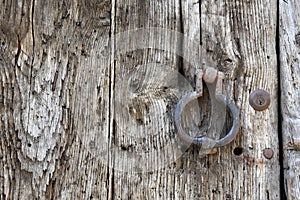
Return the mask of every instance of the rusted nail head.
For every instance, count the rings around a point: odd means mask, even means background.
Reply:
[[[270,95],[267,91],[260,89],[258,89],[254,91],[250,94],[249,101],[250,105],[256,110],[258,111],[262,111],[268,108],[270,104]]]
[[[263,150],[263,154],[265,158],[270,159],[272,158],[274,153],[272,149],[268,148],[267,148]]]

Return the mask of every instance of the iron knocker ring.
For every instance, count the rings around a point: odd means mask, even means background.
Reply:
[[[197,73],[197,81],[196,85],[197,91],[192,92],[185,95],[182,98],[178,103],[176,107],[175,114],[175,124],[177,128],[179,138],[184,142],[188,144],[192,144],[202,145],[206,143],[214,144],[210,147],[213,148],[220,147],[228,144],[234,139],[237,134],[239,130],[240,125],[239,116],[239,112],[233,101],[228,98],[222,94],[222,80],[224,76],[223,73],[219,72],[211,68],[206,69],[206,70],[203,78],[205,82],[210,83],[214,82],[216,78],[217,80],[216,85],[216,89],[215,94],[216,100],[225,105],[229,108],[233,121],[231,129],[227,135],[222,138],[216,140],[206,136],[194,137],[187,134],[183,128],[181,123],[183,110],[187,104],[196,99],[202,96],[202,78],[203,74],[202,70]]]

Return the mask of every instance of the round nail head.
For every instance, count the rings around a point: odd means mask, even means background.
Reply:
[[[258,111],[262,111],[268,108],[270,104],[270,94],[266,91],[262,89],[258,89],[254,91],[250,94],[249,101],[250,105],[256,110]]]
[[[267,148],[263,150],[263,154],[265,158],[270,159],[272,158],[274,153],[272,149],[268,148]]]

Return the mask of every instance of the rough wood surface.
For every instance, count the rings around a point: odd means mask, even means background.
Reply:
[[[300,126],[300,94],[299,90],[300,80],[299,75],[300,71],[299,67],[300,37],[300,27],[299,23],[300,17],[299,11],[300,7],[299,1],[280,1],[280,19],[279,23],[280,43],[280,61],[281,97],[282,128],[283,144],[283,154],[284,160],[283,164],[285,181],[285,188],[287,199],[299,199],[300,195],[299,175],[300,173],[300,132],[299,134]]]
[[[50,3],[43,1],[0,1],[0,8],[0,106],[0,136],[0,189],[1,199],[204,199],[280,199],[277,100],[276,22],[277,5],[260,1],[197,1],[191,0],[145,1],[141,0],[103,1],[65,1]],[[239,109],[242,127],[236,140],[228,146],[219,149],[216,154],[204,157],[199,155],[198,147],[169,146],[177,142],[173,117],[175,106],[181,96],[192,90],[195,83],[195,70],[211,66],[225,73],[224,93],[234,100]],[[211,126],[209,119],[215,117],[210,112],[211,106],[207,87],[200,102],[198,116],[190,115],[193,121],[192,130]],[[258,87],[270,92],[272,99],[270,107],[262,112],[253,111],[248,102],[249,93]],[[120,34],[128,30],[151,27],[164,28],[165,34],[150,34],[139,41],[127,35],[124,41]],[[266,159],[263,155],[264,148],[271,148],[275,151],[272,159]],[[128,77],[132,78],[129,87],[129,94],[121,87]],[[171,30],[186,34],[183,38],[168,35]],[[152,48],[136,49],[142,42]],[[178,49],[184,52],[181,56],[174,53]],[[231,126],[229,118],[225,129]],[[237,156],[238,149],[243,151]]]
[[[1,178],[1,199],[31,199],[35,197],[45,198],[86,199],[93,196],[105,198],[108,194],[109,188],[107,182],[109,175],[106,167],[92,159],[88,151],[85,136],[95,131],[108,131],[109,88],[110,60],[99,53],[101,46],[106,41],[96,41],[100,36],[109,34],[111,3],[106,1],[69,2],[65,1],[54,3],[49,3],[42,1],[3,1],[0,6],[1,10],[1,99],[2,106],[1,119]]]
[[[211,66],[225,73],[224,90],[225,94],[236,101],[241,113],[242,128],[238,137],[234,143],[225,148],[220,149],[218,155],[209,157],[207,160],[213,173],[209,173],[209,178],[204,175],[199,180],[207,180],[208,189],[204,187],[198,193],[207,195],[202,199],[225,199],[227,195],[233,199],[280,199],[279,178],[279,150],[277,134],[277,68],[275,44],[277,8],[275,4],[266,4],[260,1],[214,1],[202,1],[200,6],[195,2],[185,1],[183,8],[183,13],[184,32],[188,34],[195,33],[193,37],[201,44],[200,53],[202,67]],[[272,102],[268,110],[261,112],[253,111],[248,102],[249,94],[256,88],[261,88],[271,92]],[[262,153],[264,149],[271,147],[274,151],[274,157],[270,160],[265,159]],[[243,152],[241,156],[235,156],[233,152],[236,147],[243,147]],[[190,67],[185,67],[187,74],[194,74]],[[200,17],[199,19],[197,5],[200,7]]]

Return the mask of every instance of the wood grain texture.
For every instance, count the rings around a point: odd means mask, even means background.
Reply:
[[[0,199],[275,199],[279,199],[279,157],[277,109],[277,65],[275,43],[277,6],[273,4],[257,1],[197,1],[191,0],[145,1],[141,0],[101,1],[66,1],[51,3],[36,0],[19,2],[15,1],[0,1],[0,84],[0,115],[1,146],[0,151]],[[180,97],[193,89],[196,69],[204,69],[207,65],[225,73],[224,93],[234,100],[240,111],[242,127],[236,140],[228,146],[219,149],[216,154],[203,157],[199,153],[198,147],[182,148],[182,152],[171,144],[176,143],[176,131],[173,118],[175,107]],[[213,106],[210,100],[207,87],[203,98],[199,99],[199,107],[191,116],[191,134],[211,126],[210,119],[216,120],[210,110]],[[249,93],[258,87],[270,92],[272,99],[270,107],[262,112],[253,111],[248,102]],[[123,41],[117,36],[128,30],[152,27],[164,28],[165,34],[161,35],[150,34],[141,39],[152,48],[133,48],[141,42],[127,35]],[[121,86],[129,77],[135,80],[128,86],[133,92],[128,94]],[[264,148],[273,148],[274,157],[269,160],[263,157]],[[163,37],[171,30],[183,33],[187,37]],[[242,147],[240,156],[233,154],[235,147]],[[228,116],[225,127],[223,133],[232,125]],[[174,54],[170,49],[177,51],[183,50],[183,56]],[[200,59],[189,63],[195,56]],[[127,95],[132,99],[125,102]],[[151,83],[148,88],[144,83]],[[150,63],[156,67],[151,69]]]
[[[199,52],[199,59],[203,59],[197,67],[202,68],[206,66],[218,66],[219,70],[225,72],[227,79],[225,90],[227,94],[236,100],[241,109],[243,125],[241,134],[236,143],[229,148],[220,149],[219,155],[202,158],[197,154],[197,148],[192,149],[175,162],[173,166],[169,165],[155,173],[138,174],[114,172],[115,176],[114,193],[118,194],[117,198],[123,199],[130,198],[189,199],[193,198],[204,199],[222,199],[229,197],[236,199],[279,199],[279,167],[277,125],[277,72],[275,45],[276,15],[276,7],[270,5],[266,7],[258,3],[240,4],[236,5],[225,2],[219,2],[215,5],[211,3],[183,2],[174,7],[179,8],[180,17],[174,29],[187,34],[194,41],[202,43]],[[136,28],[156,26],[161,23],[160,27],[165,28],[170,19],[169,15],[161,7],[173,7],[173,2],[148,3],[141,5],[140,1],[123,1],[116,4],[117,23],[116,28],[117,32]],[[150,50],[130,53],[127,57],[116,58],[116,76],[121,71],[125,72],[131,70],[135,66],[152,62],[156,62],[173,66],[174,64],[153,59],[152,51],[161,59],[168,57],[164,52]],[[274,99],[270,108],[262,113],[256,112],[248,105],[249,92],[257,88],[263,88],[269,91]],[[124,132],[114,132],[114,136],[119,145],[132,148],[123,148],[129,151],[141,145],[146,147],[149,143],[138,144],[124,137]],[[182,67],[186,77],[194,84],[195,66],[191,66],[184,62],[181,63],[179,57],[179,66],[174,69]],[[275,154],[272,160],[265,159],[262,154],[264,148],[273,147]],[[243,154],[238,157],[232,154],[234,146],[242,146],[244,150]],[[165,130],[175,128],[165,121],[160,125]],[[154,111],[164,116],[164,104]],[[208,115],[210,107],[206,105],[202,110],[202,115]],[[121,163],[124,168],[133,165],[130,161]],[[262,12],[264,21],[257,20]],[[166,133],[162,130],[159,137],[163,137]],[[115,156],[115,165],[120,164]],[[203,23],[199,21],[200,12]],[[148,129],[144,124],[143,132]],[[153,107],[150,101],[147,107]],[[156,16],[151,12],[159,12]],[[140,110],[144,114],[145,108]],[[192,52],[199,49],[191,49]],[[122,26],[123,22],[127,26]]]
[[[299,38],[300,28],[299,24],[300,16],[299,12],[300,4],[298,1],[280,1],[280,19],[279,23],[280,43],[280,68],[281,90],[281,102],[282,124],[282,128],[284,160],[283,166],[284,168],[285,188],[287,199],[298,199],[300,196],[300,191],[299,178],[300,170],[299,166],[300,160],[300,132],[299,134],[300,126],[300,112],[299,108],[300,104],[300,95],[299,91],[300,79],[298,75],[300,74],[299,65],[299,54],[300,42]]]
[[[71,199],[80,198],[86,199],[94,195],[104,197],[109,195],[106,183],[108,172],[106,167],[92,159],[87,149],[86,138],[94,131],[108,131],[108,103],[110,63],[108,59],[100,54],[98,45],[109,41],[96,41],[103,35],[109,34],[110,28],[110,14],[111,6],[110,2],[103,1],[99,3],[95,1],[83,2],[65,2],[50,3],[39,1],[8,2],[4,0],[1,4],[1,25],[2,31],[1,40],[2,44],[1,51],[1,69],[2,101],[4,108],[1,120],[2,159],[1,177],[5,177],[1,185],[1,198],[6,199],[59,198]],[[21,50],[18,54],[18,43],[20,43]],[[94,185],[98,185],[102,190],[95,189]],[[97,122],[97,129],[91,130]]]
[[[220,149],[218,155],[207,157],[206,163],[211,163],[209,169],[216,173],[210,173],[208,178],[203,174],[200,180],[207,180],[202,189],[198,190],[199,194],[203,194],[204,199],[224,199],[228,197],[235,199],[280,199],[279,184],[279,151],[277,129],[277,66],[275,46],[276,24],[276,5],[266,4],[261,1],[218,1],[214,2],[206,1],[201,1],[201,5],[197,5],[197,2],[185,1],[183,8],[183,13],[189,13],[183,16],[184,32],[193,36],[195,40],[202,44],[199,51],[202,69],[208,66],[213,67],[225,73],[224,92],[230,98],[234,99],[240,110],[242,125],[241,130],[235,142],[228,146]],[[248,102],[249,94],[256,88],[262,88],[270,92],[273,100],[268,110],[261,112],[253,111]],[[262,150],[270,146],[274,151],[274,157],[270,160],[266,160],[262,154]],[[233,152],[236,147],[243,147],[243,153],[239,156],[235,156]],[[194,74],[190,66],[184,66],[186,74]],[[200,22],[196,22],[199,18],[197,6],[200,6]],[[197,162],[201,162],[198,157]],[[190,33],[199,33],[194,35]]]

